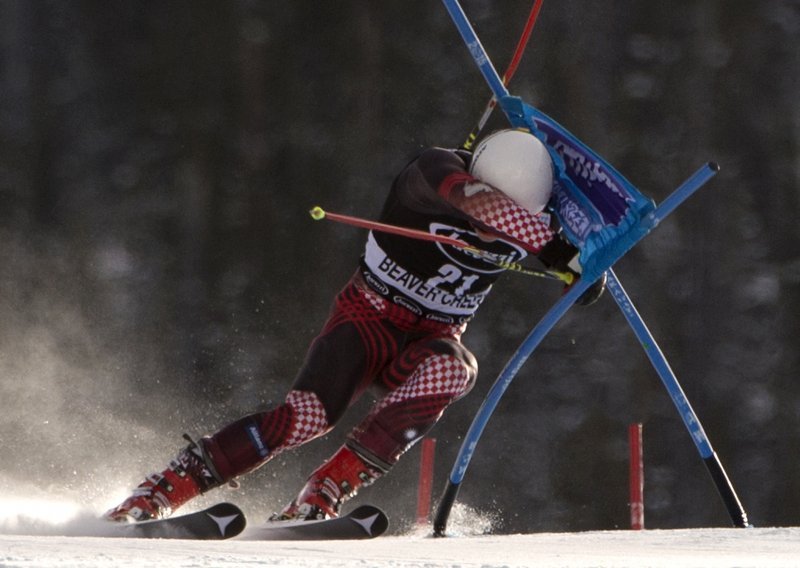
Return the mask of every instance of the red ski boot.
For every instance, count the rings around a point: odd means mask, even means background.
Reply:
[[[141,521],[166,518],[171,515],[173,511],[193,498],[221,484],[207,466],[200,448],[193,441],[189,447],[182,450],[163,472],[149,475],[144,482],[134,489],[132,495],[119,505],[105,514],[105,518],[115,521]]]
[[[368,464],[347,446],[342,446],[333,457],[312,473],[304,487],[296,498],[280,512],[271,517],[270,521],[307,520],[319,520],[338,517],[341,505],[356,494],[361,487],[369,485],[384,473]]]

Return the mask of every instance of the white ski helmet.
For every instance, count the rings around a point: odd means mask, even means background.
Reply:
[[[481,141],[475,149],[471,163],[470,172],[475,178],[501,191],[517,203],[535,214],[543,210],[550,198],[553,179],[553,167],[551,158],[543,143],[528,131],[519,129],[507,129],[495,132]]]

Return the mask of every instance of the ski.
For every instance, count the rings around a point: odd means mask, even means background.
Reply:
[[[221,503],[197,512],[162,519],[111,526],[112,530],[107,536],[121,538],[193,539],[198,540],[219,540],[231,538],[241,533],[246,525],[246,520],[242,511],[235,505],[228,503]]]
[[[374,538],[384,533],[388,529],[389,523],[387,516],[378,508],[370,505],[362,505],[351,512],[338,518],[315,521],[273,521],[247,530],[239,538],[249,540],[346,540],[369,539]]]

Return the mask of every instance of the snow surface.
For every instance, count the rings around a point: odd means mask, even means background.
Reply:
[[[195,567],[250,568],[254,566],[307,567],[475,568],[524,567],[704,567],[752,567],[756,568],[795,567],[800,565],[800,528],[776,528],[772,529],[691,529],[660,531],[613,531],[577,533],[549,533],[526,535],[454,537],[436,539],[423,536],[389,536],[367,541],[284,542],[220,541],[210,542],[72,537],[0,535],[0,566],[7,567],[158,567]]]
[[[545,533],[522,535],[474,535],[474,529],[484,530],[485,526],[451,526],[448,538],[432,538],[428,528],[413,529],[409,534],[386,536],[367,541],[259,542],[241,540],[215,541],[155,540],[69,536],[94,531],[97,535],[107,525],[72,508],[66,503],[6,499],[0,500],[0,567],[171,567],[251,568],[257,566],[312,568],[385,568],[620,567],[776,568],[800,566],[800,528],[730,528],[634,531],[626,530],[573,533]]]

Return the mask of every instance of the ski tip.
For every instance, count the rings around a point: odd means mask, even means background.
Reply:
[[[367,538],[374,538],[386,532],[389,527],[389,520],[386,514],[380,509],[371,505],[361,505],[347,515],[363,529]]]
[[[246,527],[246,517],[240,508],[230,503],[219,503],[204,511],[207,516],[216,524],[219,529],[219,539],[227,539],[236,536],[244,531]]]

